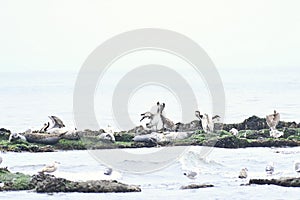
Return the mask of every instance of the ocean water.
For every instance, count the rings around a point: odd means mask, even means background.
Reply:
[[[69,194],[64,193],[50,194],[37,194],[33,192],[0,192],[0,199],[72,199],[161,199],[268,199],[299,199],[299,188],[292,188],[269,185],[261,185],[241,186],[241,184],[246,184],[250,178],[265,178],[288,177],[297,176],[293,168],[293,164],[294,160],[299,158],[300,148],[258,148],[236,149],[226,149],[214,148],[212,152],[206,156],[199,154],[201,147],[191,147],[179,160],[166,168],[150,173],[140,174],[124,173],[121,171],[113,171],[112,177],[105,177],[103,174],[104,166],[100,163],[93,159],[89,151],[73,151],[49,153],[14,153],[10,152],[1,155],[4,161],[2,166],[9,166],[10,171],[32,174],[40,170],[44,164],[54,160],[62,162],[54,175],[74,180],[116,179],[122,182],[130,184],[140,185],[143,192],[139,193],[93,194],[73,193]],[[193,183],[206,184],[212,184],[216,187],[194,190],[181,190],[180,187],[184,185],[188,185]],[[197,167],[200,171],[196,180],[190,180],[183,175],[183,170],[188,169],[192,169]],[[267,177],[264,170],[269,161],[274,161],[275,170],[274,175]],[[245,167],[248,167],[248,179],[242,180],[237,178],[240,170]],[[139,152],[146,153],[149,149],[134,149]],[[136,163],[142,165],[146,163]]]
[[[299,199],[299,189],[274,186],[239,186],[247,181],[239,180],[237,176],[241,168],[245,167],[249,168],[249,177],[265,177],[264,168],[269,161],[274,161],[276,170],[275,176],[295,176],[293,169],[293,161],[299,158],[300,148],[272,149],[268,148],[226,149],[215,148],[207,157],[197,156],[198,147],[193,147],[190,154],[184,155],[181,160],[162,170],[145,174],[134,174],[115,171],[112,178],[126,183],[141,185],[142,193],[118,194],[83,194],[79,193],[69,194],[37,194],[33,192],[0,192],[0,199],[87,199],[162,199],[166,198],[177,199]],[[22,132],[29,128],[38,129],[48,120],[47,116],[55,115],[61,118],[67,126],[72,127],[76,126],[73,116],[73,92],[78,72],[64,71],[26,71],[24,72],[2,72],[0,76],[1,80],[0,89],[0,126],[16,132]],[[225,122],[239,122],[252,115],[263,117],[267,114],[272,113],[274,109],[281,113],[281,120],[299,122],[300,116],[299,112],[300,106],[299,95],[300,81],[298,77],[300,70],[296,68],[220,68],[219,72],[222,79],[226,98],[226,111]],[[1,166],[8,166],[11,171],[18,171],[31,174],[35,173],[46,163],[56,160],[60,161],[61,165],[55,175],[75,180],[104,179],[103,173],[104,165],[92,158],[90,151],[62,151],[53,153],[2,153],[1,157],[5,158]],[[154,85],[142,88],[134,94],[128,103],[128,112],[134,124],[139,125],[140,113],[147,111],[158,101],[166,103],[165,115],[175,121],[180,121],[181,110],[176,99],[168,90]],[[115,126],[115,122],[112,113],[111,97],[115,86],[102,82],[95,93],[95,111],[99,126],[104,127],[109,124]],[[191,74],[191,84],[195,89],[195,93],[199,102],[199,109],[209,113],[211,105],[209,94],[202,80],[194,79]],[[194,190],[179,190],[180,186],[189,184],[193,182],[215,184],[214,188]],[[181,174],[184,168],[195,167],[201,169],[198,179],[192,182]],[[144,152],[148,149],[134,149],[135,152]],[[194,119],[194,110],[191,110],[191,120]],[[118,80],[110,78],[111,82]],[[136,163],[141,166],[146,163]],[[192,162],[195,166],[190,166]]]
[[[0,91],[0,108],[1,112],[0,119],[0,126],[10,129],[16,132],[26,131],[29,128],[40,128],[48,120],[47,116],[51,115],[55,115],[59,117],[64,121],[66,125],[72,127],[76,126],[73,116],[73,92],[78,72],[64,71],[27,71],[25,72],[2,72],[0,76],[1,80]],[[274,109],[281,113],[281,119],[287,121],[293,121],[300,122],[300,113],[298,112],[300,108],[300,82],[299,75],[300,69],[296,68],[220,68],[219,73],[222,80],[226,97],[225,102],[225,108],[226,114],[224,120],[226,122],[240,122],[246,118],[255,115],[262,117],[273,112]],[[165,110],[167,117],[176,122],[181,121],[181,108],[175,96],[170,92],[163,88],[154,85],[150,85],[139,90],[134,93],[128,103],[128,114],[134,125],[140,125],[140,114],[151,109],[152,106],[158,101],[165,102],[166,106]],[[112,95],[115,87],[112,83],[116,83],[120,76],[112,74],[109,77],[110,82],[99,83],[98,88],[95,93],[94,105],[99,127],[103,128],[109,125],[122,129],[115,120],[112,111]],[[191,76],[190,86],[195,89],[195,94],[197,98],[199,107],[201,111],[210,113],[212,104],[209,93],[202,80]],[[190,120],[194,120],[194,110],[190,110]]]

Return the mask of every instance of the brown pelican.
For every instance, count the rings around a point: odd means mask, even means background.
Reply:
[[[247,174],[248,169],[247,168],[243,168],[243,170],[242,168],[238,177],[239,178],[243,179],[247,178],[248,175]]]
[[[154,115],[155,114],[153,114],[150,112],[146,112],[140,115],[142,116],[142,117],[140,121],[141,122],[146,118],[152,120]]]
[[[201,115],[200,112],[201,111],[195,111],[195,116],[201,121],[202,127],[204,131],[204,132],[208,133],[209,132],[213,132],[214,127],[214,123],[218,121],[219,121],[220,117],[220,116],[217,115],[211,118],[210,118],[208,114]]]
[[[266,116],[266,121],[271,130],[276,130],[276,126],[277,126],[280,120],[280,114],[275,111],[277,110],[274,110],[274,113]]]
[[[67,129],[62,121],[62,120],[55,116],[48,116],[50,119],[52,123],[51,127],[49,122],[45,123],[43,128],[39,131],[42,132],[46,132],[50,134],[61,134],[70,132],[71,133],[72,133],[77,130],[73,130]]]
[[[146,118],[149,118],[150,120],[150,122],[146,124],[146,127],[152,129],[154,126],[156,132],[160,126],[163,128],[163,124],[162,113],[165,107],[165,103],[161,104],[158,102],[157,103],[156,113],[152,114],[151,112],[147,112],[143,114],[140,115],[142,115],[142,119],[139,121],[141,121]]]
[[[41,173],[52,173],[56,171],[58,167],[58,164],[61,164],[59,162],[55,161],[53,164],[45,166],[40,172]]]

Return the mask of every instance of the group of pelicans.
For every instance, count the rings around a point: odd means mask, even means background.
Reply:
[[[195,131],[202,128],[205,133],[210,133],[214,131],[215,123],[220,122],[220,117],[218,115],[211,117],[206,113],[203,114],[199,111],[195,111],[195,115],[198,120],[195,120],[190,123],[186,124],[180,122],[175,124],[172,120],[168,119],[163,113],[166,105],[163,103],[157,102],[154,112],[149,111],[141,114],[141,122],[145,119],[150,120],[146,125],[146,130],[143,126],[139,126],[134,129],[135,135],[132,141],[139,142],[145,142],[154,141],[159,142],[182,139],[185,139],[191,136]],[[78,130],[67,128],[64,124],[62,120],[55,116],[49,116],[50,121],[46,122],[40,130],[33,131],[30,129],[22,133],[11,133],[9,137],[9,141],[20,140],[31,142],[53,144],[59,140],[63,136],[78,136]],[[276,129],[276,127],[280,120],[280,114],[274,110],[274,113],[266,116],[266,121],[270,129],[270,136],[276,138],[283,136],[283,132]],[[114,130],[109,125],[98,137],[101,139],[115,142]],[[239,131],[236,128],[232,128],[229,132],[237,136]]]
[[[183,139],[191,136],[195,132],[181,131],[177,131],[192,128],[197,126],[192,122],[188,124],[188,128],[182,123],[175,124],[163,114],[166,105],[157,101],[154,113],[149,111],[141,114],[141,122],[145,119],[149,119],[149,122],[145,124],[149,134],[137,134],[132,141],[139,142],[148,142],[153,140],[157,141],[161,141],[172,138]],[[23,134],[15,133],[11,133],[9,137],[9,141],[18,140],[18,139],[30,142],[32,135],[39,134],[39,137],[49,137],[49,135],[58,135],[73,134],[78,131],[75,129],[67,129],[61,119],[55,116],[49,116],[51,123],[49,122],[45,123],[41,129],[37,131],[27,130]],[[203,130],[206,133],[210,133],[214,131],[214,126],[216,122],[219,122],[220,118],[218,115],[211,117],[207,114],[203,114],[199,111],[195,111],[195,115],[200,122]],[[271,114],[266,116],[266,122],[270,129],[270,136],[276,138],[283,136],[283,132],[276,129],[276,127],[280,120],[280,115],[276,110]],[[109,140],[113,142],[115,141],[114,132],[110,126],[98,137]],[[47,166],[40,171],[43,173],[51,173],[55,171],[59,163],[55,162],[52,164]],[[269,163],[266,167],[266,172],[268,175],[272,175],[274,171],[274,163]],[[189,171],[183,174],[192,180],[197,176],[197,172]],[[241,178],[247,178],[247,168],[243,168],[238,177]],[[295,162],[294,166],[296,172],[300,173],[300,162]],[[229,132],[236,136],[239,131],[233,127]],[[109,168],[103,173],[106,175],[110,175],[113,169]],[[0,165],[3,159],[0,156]],[[145,130],[141,125],[139,129]]]

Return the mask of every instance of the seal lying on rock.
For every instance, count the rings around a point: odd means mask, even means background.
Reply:
[[[65,133],[59,134],[52,134],[36,133],[28,132],[24,134],[24,135],[27,141],[31,143],[37,143],[51,145],[56,144],[62,137]]]
[[[173,142],[177,140],[182,140],[187,138],[194,134],[194,132],[168,132],[162,133],[152,132],[151,134],[143,135],[139,135],[134,137],[133,140],[135,142],[153,143],[158,144],[156,143],[169,142]]]

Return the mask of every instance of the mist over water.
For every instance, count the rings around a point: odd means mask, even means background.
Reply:
[[[1,82],[0,89],[1,93],[0,104],[0,109],[2,113],[0,116],[0,126],[15,131],[24,131],[29,128],[40,128],[43,123],[48,120],[47,116],[52,115],[57,115],[64,121],[67,126],[75,126],[73,119],[73,91],[77,73],[73,71],[27,71],[25,72],[7,72],[1,73]],[[298,77],[300,70],[297,68],[269,68],[220,68],[219,72],[222,79],[226,97],[226,111],[225,122],[240,122],[249,116],[256,115],[263,118],[266,114],[272,113],[274,109],[281,113],[281,119],[287,121],[294,121],[299,122],[300,114],[297,112],[300,108],[299,94],[300,86],[300,81]],[[128,103],[128,110],[132,121],[137,125],[139,125],[140,114],[149,110],[157,101],[166,102],[166,107],[165,111],[167,116],[175,122],[181,121],[181,108],[175,95],[160,86],[151,85],[141,88],[134,93]],[[96,90],[95,95],[95,112],[100,127],[105,127],[109,124],[115,126],[111,105],[111,100],[114,86],[110,84],[101,84],[101,90]],[[198,79],[191,79],[191,85],[196,87],[195,91],[198,101],[199,109],[204,112],[211,112],[211,105],[209,93],[202,80]],[[190,120],[195,119],[194,114],[194,110],[191,110]],[[114,78],[114,73],[109,75]],[[117,82],[118,78],[112,81]]]

